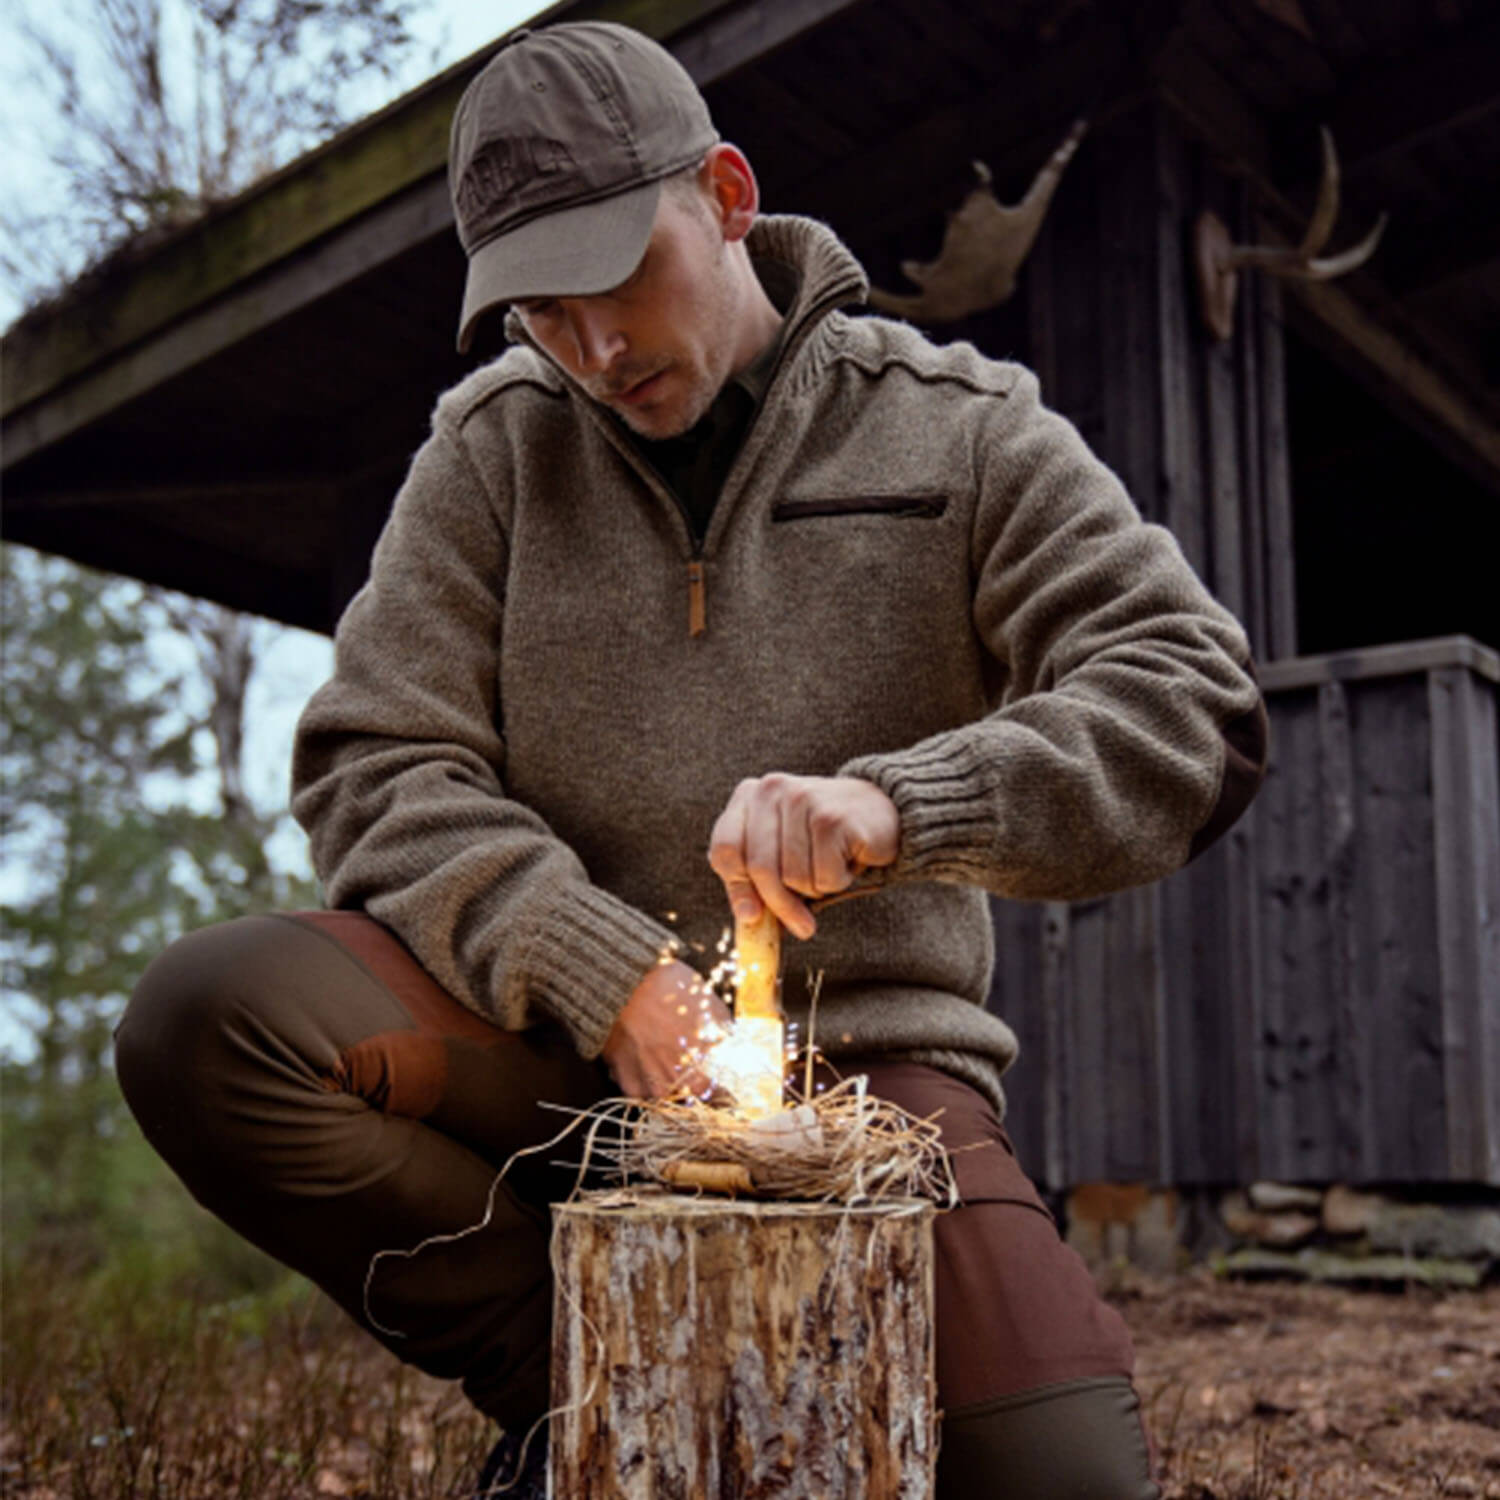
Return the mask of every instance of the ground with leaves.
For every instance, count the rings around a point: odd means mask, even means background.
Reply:
[[[4,1427],[0,1434],[0,1491],[27,1500],[196,1500],[224,1496],[285,1500],[334,1495],[380,1500],[429,1500],[462,1494],[493,1434],[468,1410],[454,1388],[406,1371],[324,1303],[292,1288],[212,1309],[168,1302],[116,1278],[82,1293],[63,1276],[12,1272],[5,1290]],[[1500,1286],[1465,1294],[1361,1292],[1273,1283],[1235,1284],[1194,1272],[1170,1280],[1121,1275],[1109,1291],[1138,1337],[1140,1387],[1159,1447],[1168,1500],[1373,1500],[1382,1496],[1500,1496]]]
[[[1500,1284],[1473,1293],[1437,1294],[1419,1288],[1393,1293],[1271,1282],[1225,1283],[1200,1270],[1169,1280],[1122,1275],[1110,1291],[1138,1340],[1138,1383],[1161,1454],[1168,1500],[1376,1500],[1381,1497],[1469,1496],[1500,1500]]]

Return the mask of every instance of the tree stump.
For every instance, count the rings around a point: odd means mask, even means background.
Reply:
[[[931,1204],[911,1201],[855,1207],[604,1192],[554,1207],[554,1315],[550,1465],[555,1500],[930,1500],[937,1447],[933,1349]]]

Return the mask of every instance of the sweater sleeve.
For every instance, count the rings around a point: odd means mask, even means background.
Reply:
[[[1246,806],[1263,776],[1268,724],[1242,629],[1200,584],[1168,530],[1144,523],[1116,477],[1093,455],[1071,424],[1040,404],[1035,377],[1024,371],[1006,397],[997,400],[975,457],[980,489],[972,537],[975,628],[1003,674],[999,706],[985,718],[894,752],[858,757],[841,769],[881,786],[901,813],[901,844],[890,879],[941,879],[980,884],[1005,897],[1080,900],[1159,878],[1177,869],[1226,829]]]
[[[370,579],[348,608],[337,630],[334,675],[310,700],[298,727],[293,759],[293,813],[310,835],[313,859],[331,906],[362,909],[395,931],[434,978],[460,1001],[505,1028],[518,1029],[550,1016],[565,1025],[583,1056],[597,1056],[632,988],[676,941],[669,930],[590,881],[580,859],[533,810],[507,795],[498,670],[508,545],[494,504],[441,408],[433,435],[418,454],[374,554]]]

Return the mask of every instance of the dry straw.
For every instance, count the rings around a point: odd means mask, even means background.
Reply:
[[[610,1097],[583,1111],[544,1105],[574,1116],[551,1140],[516,1152],[495,1176],[482,1219],[457,1231],[430,1236],[412,1248],[378,1250],[366,1270],[363,1304],[370,1325],[391,1337],[406,1335],[377,1319],[371,1301],[374,1277],[382,1261],[410,1259],[437,1245],[452,1243],[484,1230],[492,1220],[497,1190],[516,1160],[553,1149],[582,1130],[583,1146],[571,1199],[579,1197],[591,1173],[613,1179],[617,1191],[628,1194],[634,1188],[712,1191],[848,1206],[904,1200],[930,1200],[942,1208],[956,1207],[959,1201],[949,1153],[942,1144],[937,1115],[923,1120],[869,1093],[865,1075],[847,1077],[764,1121],[752,1122],[684,1094],[657,1101]]]
[[[583,1168],[604,1171],[622,1188],[645,1184],[852,1206],[901,1199],[923,1198],[951,1208],[958,1199],[937,1119],[919,1119],[870,1093],[865,1075],[844,1079],[768,1119],[747,1121],[732,1112],[678,1096],[659,1101],[633,1101],[634,1121],[618,1132],[590,1131]],[[618,1101],[582,1113],[594,1117]]]

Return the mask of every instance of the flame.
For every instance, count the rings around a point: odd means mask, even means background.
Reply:
[[[700,1024],[698,1039],[703,1048],[700,1066],[707,1079],[734,1096],[733,1114],[747,1121],[768,1117],[781,1111],[785,1060],[785,1028],[777,998],[780,933],[775,917],[767,911],[757,922],[739,925],[734,948],[730,948],[728,931],[719,942],[719,952],[728,954],[710,976],[710,984],[732,982],[735,992],[735,1019],[727,1030],[712,1023]]]
[[[761,1118],[778,1113],[782,1107],[782,1022],[772,1018],[746,1016],[735,1021],[727,1035],[706,1050],[703,1061],[703,1071],[713,1082],[734,1095],[734,1113],[746,1119]]]

